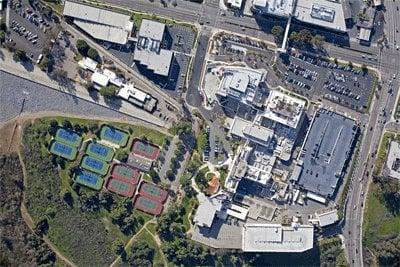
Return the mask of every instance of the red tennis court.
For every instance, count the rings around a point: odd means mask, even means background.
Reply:
[[[133,195],[136,189],[136,185],[134,185],[126,181],[113,177],[109,177],[107,181],[107,183],[106,188],[110,191],[125,197],[131,198]]]
[[[127,165],[123,164],[114,164],[112,168],[111,176],[130,183],[134,185],[138,184],[140,177],[140,171]]]
[[[151,160],[156,160],[159,155],[160,151],[159,147],[151,143],[144,141],[140,139],[134,139],[133,141],[132,148],[132,152],[135,154]]]
[[[142,182],[140,186],[139,193],[141,195],[145,197],[161,203],[164,203],[166,200],[168,196],[168,192],[155,185],[146,182]]]
[[[150,214],[155,215],[157,216],[161,214],[163,209],[163,205],[153,200],[138,195],[135,196],[134,204],[134,208],[138,208],[137,209]]]

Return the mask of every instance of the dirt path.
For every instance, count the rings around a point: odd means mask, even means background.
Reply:
[[[168,263],[164,254],[161,248],[161,241],[159,237],[157,236],[159,235],[154,235],[147,227],[145,228],[148,233],[152,236],[156,243],[158,247],[159,253],[160,253],[165,267],[168,266]]]
[[[146,230],[148,231],[146,227],[149,224],[154,222],[153,219],[148,221],[147,221],[137,233],[131,237],[129,241],[126,244],[124,248],[124,250],[127,250],[129,246],[133,243],[136,237],[141,234],[141,232]],[[121,257],[121,255],[120,255],[111,263],[110,267],[114,267],[118,266],[118,262],[120,261]]]
[[[13,134],[13,138],[11,138],[11,143],[16,142],[16,151],[18,155],[22,169],[23,175],[23,180],[24,188],[26,188],[27,182],[27,178],[25,166],[21,153],[22,129],[23,122],[16,120],[16,128]],[[23,198],[21,204],[20,210],[21,212],[21,216],[32,233],[35,233],[34,228],[35,224],[33,220],[27,210],[26,206],[24,205],[25,201],[25,191],[23,191]],[[77,266],[63,255],[50,241],[47,236],[43,236],[42,238],[45,243],[49,246],[52,251],[56,254],[57,258],[64,262],[67,266],[75,267]]]

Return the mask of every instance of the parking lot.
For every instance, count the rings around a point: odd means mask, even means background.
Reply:
[[[26,1],[10,1],[9,24],[9,34],[7,37],[7,41],[15,44],[15,48],[23,50],[33,61],[37,60],[43,49],[47,45],[50,40],[50,33],[54,27],[53,17],[40,5],[38,1],[31,5]]]
[[[179,25],[168,25],[164,42],[164,44],[167,49],[182,53],[189,54],[190,54],[194,43],[195,35],[195,34],[191,28],[185,26]]]
[[[348,107],[355,110],[361,111],[365,111],[368,106],[369,99],[373,92],[374,83],[375,77],[370,72],[366,73],[360,69],[351,66],[338,64],[317,58],[300,54],[292,54],[292,55],[280,57],[278,61],[278,69],[282,74],[285,83],[291,87],[296,92],[310,98],[318,98],[322,97],[334,102]]]

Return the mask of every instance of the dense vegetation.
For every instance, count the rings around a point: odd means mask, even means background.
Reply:
[[[47,234],[50,240],[69,258],[75,263],[82,266],[94,265],[98,266],[111,263],[115,257],[112,247],[116,240],[120,240],[124,243],[128,240],[129,236],[135,233],[150,217],[138,211],[133,211],[131,201],[105,192],[96,192],[75,184],[71,177],[74,169],[73,162],[68,162],[50,155],[47,149],[50,138],[50,134],[54,134],[54,128],[58,121],[41,120],[25,128],[23,140],[24,152],[24,158],[28,179],[26,191],[26,205],[29,212],[37,224],[39,234]],[[93,135],[100,127],[92,125],[87,126],[81,122],[62,121],[63,126],[72,128],[79,131],[84,135]]]
[[[372,249],[379,264],[383,266],[396,266],[400,265],[400,185],[398,180],[380,176],[376,176],[370,186],[367,200],[364,225],[364,243],[368,248]],[[367,257],[367,263],[371,263],[373,259]]]
[[[20,207],[22,199],[23,181],[22,169],[17,155],[10,156],[0,156],[0,241],[0,266],[33,266],[38,265],[53,264],[56,259],[54,252],[44,243],[40,237],[30,231],[21,216]]]

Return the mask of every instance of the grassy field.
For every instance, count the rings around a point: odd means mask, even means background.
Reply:
[[[183,216],[183,224],[185,228],[186,231],[189,231],[190,229],[191,222],[190,217],[193,215],[192,212],[195,207],[198,206],[198,202],[196,198],[191,198],[185,197],[182,202],[182,204],[185,209],[185,213]]]
[[[363,229],[363,239],[364,243],[368,248],[372,249],[375,242],[381,237],[387,235],[397,235],[400,231],[400,215],[395,216],[391,214],[386,207],[383,202],[383,198],[381,190],[377,184],[371,183],[369,189],[366,202],[366,207],[364,215]]]

